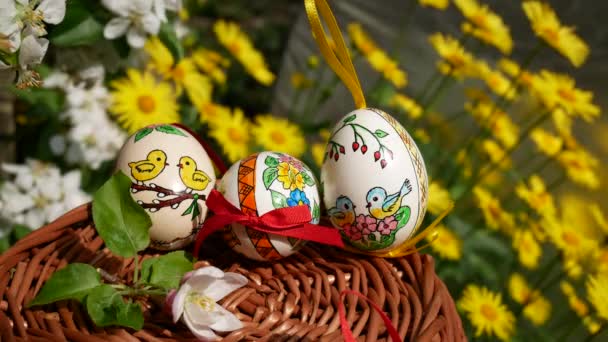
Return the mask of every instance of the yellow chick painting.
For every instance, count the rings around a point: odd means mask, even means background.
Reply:
[[[184,156],[180,158],[178,166],[180,169],[179,173],[182,181],[187,188],[186,191],[190,193],[195,190],[200,191],[205,190],[209,184],[210,178],[206,173],[200,170],[197,170],[197,164],[192,158],[187,156]]]
[[[367,207],[370,214],[376,219],[381,220],[389,216],[394,215],[401,206],[402,199],[413,190],[408,178],[406,179],[399,192],[389,195],[388,196],[386,190],[381,187],[372,188],[367,195]]]
[[[127,163],[131,169],[131,173],[132,177],[136,180],[138,184],[143,184],[143,182],[151,180],[157,177],[164,169],[168,164],[166,162],[167,156],[163,151],[159,150],[154,150],[149,152],[145,160]]]

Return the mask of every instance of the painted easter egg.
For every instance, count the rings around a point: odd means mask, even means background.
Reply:
[[[274,152],[261,152],[250,156],[239,161],[232,165],[222,178],[218,182],[216,187],[219,192],[223,194],[227,201],[246,214],[261,216],[274,209],[304,205],[309,207],[312,218],[311,223],[318,224],[320,217],[320,199],[316,181],[312,172],[303,162],[286,154]],[[224,229],[223,233],[225,241],[235,251],[251,259],[262,261],[268,261],[277,260],[292,254],[302,247],[304,241],[297,239],[258,231],[238,223],[233,223]]]
[[[409,239],[421,224],[425,214],[428,196],[428,183],[425,165],[419,150],[414,141],[404,128],[391,116],[380,110],[372,108],[357,109],[343,117],[335,127],[328,142],[325,159],[321,171],[321,182],[324,193],[324,201],[330,220],[335,227],[339,229],[345,243],[357,249],[369,252],[387,252]]]
[[[214,186],[216,180],[212,163],[208,155],[195,136],[175,125],[164,124],[146,127],[138,131],[127,140],[119,153],[116,168],[132,178],[131,195],[150,215],[152,225],[149,231],[152,247],[163,250],[171,250],[181,248],[193,240],[207,213],[205,201],[206,197]]]

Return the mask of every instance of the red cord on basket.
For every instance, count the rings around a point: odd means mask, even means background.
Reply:
[[[173,123],[173,125],[177,126],[189,132],[192,136],[196,138],[197,140],[203,147],[209,156],[210,158],[217,168],[220,174],[220,178],[228,169],[226,165],[219,155],[215,152],[207,142],[201,138],[198,134],[188,127],[182,124],[178,123]]]
[[[338,308],[339,312],[339,316],[342,333],[345,342],[357,342],[349,326],[346,316],[345,309],[343,301],[345,296],[349,294],[355,295],[364,300],[368,302],[372,307],[380,316],[384,323],[393,342],[401,342],[402,340],[396,328],[393,326],[391,321],[387,314],[382,310],[383,309],[366,296],[361,293],[357,291],[351,290],[343,290],[340,294],[340,299]]]

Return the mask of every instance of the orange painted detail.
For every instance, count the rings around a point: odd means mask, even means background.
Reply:
[[[240,207],[242,212],[254,215],[258,215],[255,197],[255,169],[258,154],[254,154],[240,162],[238,173],[238,191]],[[267,260],[277,260],[283,258],[272,244],[267,233],[260,232],[246,227],[246,231],[258,254]]]

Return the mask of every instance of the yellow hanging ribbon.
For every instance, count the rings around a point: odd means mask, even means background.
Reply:
[[[454,203],[450,202],[447,208],[439,215],[436,218],[432,223],[419,232],[413,237],[404,242],[400,245],[387,252],[380,252],[364,251],[345,245],[345,249],[350,252],[372,256],[388,258],[395,258],[409,255],[419,251],[429,246],[437,237],[437,233],[436,228],[441,222],[454,208]],[[428,236],[432,236],[431,241],[419,247],[415,245]]]
[[[326,0],[305,0],[305,7],[312,30],[313,36],[317,43],[323,56],[327,62],[349,90],[355,103],[357,109],[366,108],[366,101],[356,72],[353,65],[342,35],[336,20]],[[321,15],[328,27],[335,46],[335,51],[330,45],[328,41],[328,37],[321,23]]]

